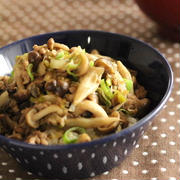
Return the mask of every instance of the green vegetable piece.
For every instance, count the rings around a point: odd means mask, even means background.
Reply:
[[[111,100],[113,97],[113,92],[112,94],[111,90],[107,85],[104,79],[102,79],[100,83],[100,86],[101,88],[104,92],[105,96],[107,96],[107,98]]]
[[[133,81],[128,79],[125,79],[124,77],[124,79],[126,86],[126,87],[129,92],[133,90]]]
[[[90,67],[93,67],[94,65],[94,61],[90,61],[89,64]]]
[[[63,51],[64,53],[64,54],[65,57],[69,56],[70,53],[67,51]]]
[[[121,108],[118,110],[126,114],[130,114],[128,113],[130,112],[125,109]]]
[[[14,69],[11,73],[10,78],[13,78],[14,76]]]
[[[100,88],[97,89],[97,90],[99,97],[100,101],[105,105],[108,107],[111,107],[111,101],[105,96],[104,91]]]
[[[64,57],[65,56],[64,51],[59,52],[56,56],[57,61],[58,60]]]
[[[45,101],[45,100],[42,95],[37,98],[35,98],[31,96],[29,100],[31,103],[41,103]]]
[[[67,64],[66,69],[67,73],[75,78],[77,78],[77,75],[74,73],[72,71],[77,69],[79,65],[80,64],[74,64],[74,63],[72,60],[71,62]]]
[[[83,51],[81,52],[86,53],[86,50],[84,49],[81,50]]]
[[[126,102],[126,98],[120,91],[116,91],[115,95],[117,96],[117,99],[119,103],[122,103]]]
[[[64,143],[67,144],[74,143],[78,140],[79,134],[85,133],[86,132],[84,128],[78,127],[73,127],[69,129],[64,133],[64,134],[62,138]]]
[[[35,103],[36,102],[36,98],[32,97],[31,96],[29,100],[31,103]]]
[[[10,77],[8,81],[8,83],[11,83],[13,81],[14,75],[14,70],[13,70],[10,75]]]
[[[34,76],[32,72],[33,64],[29,64],[27,68],[27,72],[32,82],[34,80]]]
[[[112,83],[111,79],[107,78],[109,79],[106,79],[106,83],[109,88],[112,84]]]

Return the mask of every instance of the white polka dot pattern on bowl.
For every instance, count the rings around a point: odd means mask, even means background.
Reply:
[[[79,171],[80,170],[84,167],[83,166],[81,162],[80,161],[77,166]]]
[[[106,164],[107,162],[107,157],[105,155],[103,158],[103,164]]]
[[[49,162],[47,165],[47,169],[50,170],[52,170],[52,166]]]
[[[119,180],[130,179],[137,180],[141,179],[156,180],[178,180],[180,159],[179,160],[180,151],[178,151],[180,144],[179,137],[180,139],[180,105],[179,101],[180,91],[180,75],[179,71],[180,65],[180,44],[175,42],[169,41],[160,37],[157,32],[157,25],[143,14],[133,0],[120,1],[118,0],[104,0],[98,1],[88,0],[84,1],[76,0],[61,0],[61,2],[58,0],[45,1],[41,0],[38,1],[34,0],[29,1],[17,0],[1,0],[0,7],[0,24],[1,22],[0,35],[1,39],[0,46],[4,45],[25,37],[47,32],[71,29],[92,29],[109,31],[129,35],[144,41],[156,48],[164,55],[171,64],[174,74],[174,85],[173,92],[163,109],[153,122],[149,122],[149,127],[147,133],[142,126],[139,131],[143,137],[137,142],[133,139],[138,135],[131,132],[130,137],[132,138],[131,144],[135,147],[131,155],[118,167],[109,172],[97,177],[95,172],[91,171],[89,175],[95,180],[100,179]],[[0,150],[0,179],[7,179],[24,180],[28,179],[35,180],[41,179],[30,172],[26,172],[16,164],[16,162],[3,151]],[[23,162],[27,165],[31,162],[37,163],[39,157],[45,158],[46,154],[43,150],[37,155],[32,154],[31,158],[15,159],[19,162]],[[80,149],[81,156],[86,156],[90,160],[96,162],[97,156],[95,150],[89,154],[85,149]],[[77,162],[76,167],[77,171],[83,171],[84,166],[82,162]],[[100,161],[106,166],[110,160],[109,157],[104,156]],[[52,171],[54,167],[50,161],[49,163],[44,165],[48,171]],[[52,156],[52,161],[58,161],[61,156],[55,152]],[[118,153],[110,159],[116,164],[120,159]],[[62,165],[61,171],[64,175],[68,175],[68,167]],[[13,147],[9,150],[13,152],[17,151],[23,153],[23,148],[15,148]],[[111,145],[112,148],[117,149],[119,144],[114,140]],[[72,153],[67,153],[66,156],[69,159],[73,159],[76,155]],[[129,143],[126,137],[121,140],[124,145]],[[122,149],[124,156],[129,153],[127,149]],[[106,148],[109,144],[103,144],[101,148]],[[42,171],[38,175],[43,176]],[[8,148],[3,145],[4,150]]]
[[[67,172],[67,167],[64,166],[62,169],[62,172],[65,174],[67,174],[68,170]]]

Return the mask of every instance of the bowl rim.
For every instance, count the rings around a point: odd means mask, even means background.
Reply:
[[[132,41],[140,43],[151,49],[157,54],[161,57],[162,63],[166,66],[168,73],[169,77],[168,78],[168,85],[166,91],[163,96],[163,97],[156,107],[142,118],[136,122],[133,126],[126,128],[117,133],[114,133],[98,139],[88,142],[75,144],[59,145],[40,145],[36,144],[36,145],[26,143],[26,142],[6,137],[7,136],[0,135],[0,140],[1,140],[7,144],[12,144],[19,147],[35,149],[48,150],[55,150],[79,148],[85,149],[90,146],[94,146],[103,144],[114,140],[115,141],[118,137],[123,136],[124,138],[127,136],[123,135],[130,131],[131,132],[132,132],[138,127],[143,127],[143,125],[159,113],[159,112],[167,101],[171,93],[173,86],[173,72],[169,63],[167,59],[156,49],[149,44],[133,37],[127,35],[116,33],[106,31],[96,30],[84,30],[79,29],[81,30],[70,30],[60,31],[45,33],[28,37],[14,42],[0,48],[0,54],[2,50],[20,43],[27,40],[32,39],[40,38],[44,36],[52,36],[60,34],[83,33],[96,33],[123,37]]]

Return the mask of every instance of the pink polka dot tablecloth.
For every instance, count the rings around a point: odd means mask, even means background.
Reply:
[[[174,87],[171,95],[168,101],[162,110],[139,141],[135,148],[129,157],[118,167],[97,177],[91,178],[94,180],[100,179],[117,180],[180,180],[180,103],[179,99],[180,95],[180,44],[161,37],[158,33],[158,25],[144,15],[135,3],[131,0],[53,0],[49,1],[41,0],[0,0],[0,47],[17,40],[30,36],[42,33],[64,30],[75,29],[89,29],[102,30],[129,35],[146,42],[159,50],[167,59],[171,64],[174,74]],[[5,180],[35,180],[42,179],[26,171],[19,166],[16,161],[0,148],[0,179]]]

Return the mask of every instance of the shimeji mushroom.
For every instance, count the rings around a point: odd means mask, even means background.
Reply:
[[[102,117],[87,118],[81,117],[77,118],[77,117],[75,118],[67,118],[65,121],[65,122],[66,127],[74,127],[78,126],[76,127],[89,128],[95,128],[99,127],[106,126],[110,125],[112,123],[121,121],[118,119],[120,118],[112,117],[106,117],[108,118]]]
[[[91,67],[93,68],[89,68],[88,72],[80,79],[80,83],[75,93],[73,101],[73,105],[75,106],[81,102],[89,95],[96,91],[100,83],[101,77],[104,71],[104,68],[100,67]]]
[[[96,60],[94,65],[96,66],[103,67],[104,67],[105,71],[106,72],[110,74],[113,74],[114,72],[113,66],[111,61],[103,58],[100,58]]]
[[[81,60],[80,63],[79,68],[78,66],[77,73],[75,73],[79,76],[85,75],[84,74],[88,71],[89,67],[89,61],[85,53],[80,53],[80,55],[79,55]]]
[[[101,106],[94,102],[89,100],[85,100],[83,101],[76,106],[74,114],[78,116],[82,114],[83,112],[88,111],[92,113],[94,117],[101,117],[108,118],[108,116],[106,112]]]
[[[4,91],[0,96],[0,108],[6,105],[7,103],[8,105],[9,99],[9,95],[7,91]]]
[[[55,112],[59,115],[62,116],[64,113],[62,109],[63,108],[58,107],[60,106],[55,105],[51,105],[43,109],[38,112],[37,111],[35,108],[30,109],[27,113],[25,117],[26,119],[27,124],[31,127],[33,128],[37,128],[39,125],[39,120],[51,113]]]
[[[132,80],[131,75],[129,71],[127,69],[122,63],[121,61],[117,61],[117,64],[118,70],[123,78],[130,80]]]
[[[102,126],[97,128],[98,130],[104,133],[107,133],[112,131],[119,125],[119,121],[115,121],[110,124],[106,126]]]
[[[122,121],[120,118],[120,113],[117,111],[113,111],[110,116],[113,117],[115,117],[119,119],[119,121],[115,121],[105,126],[98,127],[97,129],[102,132],[105,133],[111,132],[113,130],[119,125],[120,121]]]

